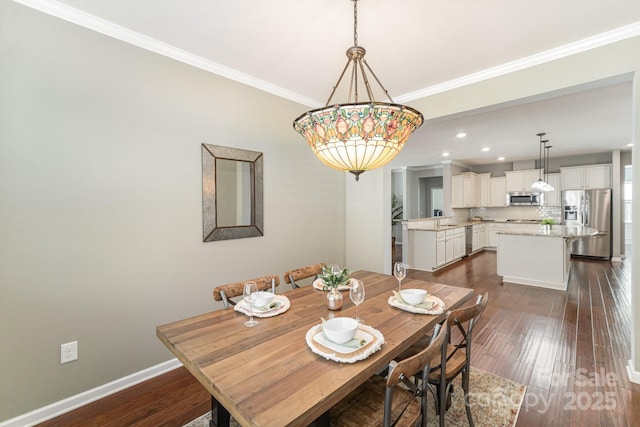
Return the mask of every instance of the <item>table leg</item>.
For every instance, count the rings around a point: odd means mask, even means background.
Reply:
[[[315,420],[312,425],[314,427],[329,427],[330,425],[330,411],[328,410]]]
[[[223,405],[219,404],[216,399],[212,395],[211,399],[211,403],[212,417],[209,424],[210,427],[229,427],[230,423],[230,414]]]

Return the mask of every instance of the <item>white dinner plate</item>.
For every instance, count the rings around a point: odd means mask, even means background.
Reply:
[[[320,331],[313,336],[313,340],[319,344],[332,350],[343,354],[347,354],[352,353],[363,348],[368,344],[374,340],[374,337],[370,334],[360,329],[357,330],[354,338],[364,340],[364,344],[359,347],[352,347],[339,344],[327,339],[320,328]]]

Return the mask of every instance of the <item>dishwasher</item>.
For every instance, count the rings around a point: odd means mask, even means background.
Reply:
[[[473,241],[473,226],[471,225],[466,225],[465,228],[465,255],[468,256],[472,253]]]

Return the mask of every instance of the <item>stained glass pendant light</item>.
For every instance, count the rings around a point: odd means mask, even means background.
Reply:
[[[354,4],[354,45],[346,51],[348,60],[324,107],[304,113],[294,121],[293,126],[307,141],[316,156],[325,164],[335,169],[351,172],[358,181],[360,173],[383,166],[396,157],[413,131],[422,125],[424,119],[420,112],[410,107],[394,103],[390,96],[364,58],[366,52],[364,48],[358,45],[357,34],[357,0],[352,0]],[[352,66],[351,78],[347,103],[329,105],[349,66]],[[388,98],[390,103],[379,102],[375,101],[365,68],[372,76]],[[368,102],[359,102],[358,85],[361,79],[368,97]]]

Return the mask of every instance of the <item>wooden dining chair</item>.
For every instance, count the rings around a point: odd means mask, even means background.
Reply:
[[[407,359],[389,363],[389,373],[386,379],[376,374],[332,408],[329,413],[331,427],[389,426],[404,427],[427,426],[427,399],[428,377],[430,370],[430,363],[438,358],[446,344],[447,329],[446,325],[436,325],[431,343],[419,353]],[[417,381],[411,378],[415,372],[419,372]]]
[[[292,290],[301,287],[297,282],[298,281],[313,277],[321,273],[322,269],[325,265],[324,263],[320,263],[312,265],[285,272],[283,276],[285,283],[291,284]]]
[[[230,305],[234,305],[237,303],[230,298],[232,298],[243,295],[244,291],[244,284],[247,282],[252,281],[256,282],[258,289],[262,291],[271,289],[274,294],[276,293],[276,287],[279,286],[280,280],[277,275],[269,275],[258,278],[217,286],[213,291],[213,296],[214,300],[223,302],[224,308],[228,308]]]
[[[428,376],[428,383],[435,385],[436,406],[440,427],[444,427],[446,411],[450,405],[453,380],[459,375],[461,375],[466,414],[470,427],[474,426],[473,420],[469,404],[469,380],[470,364],[472,353],[472,340],[474,328],[486,308],[488,301],[488,292],[478,297],[474,305],[462,308],[448,312],[445,323],[447,334],[447,345],[442,348],[439,362],[432,363],[433,367]],[[453,334],[458,335],[459,332],[459,337],[455,337],[457,344],[451,344]]]

